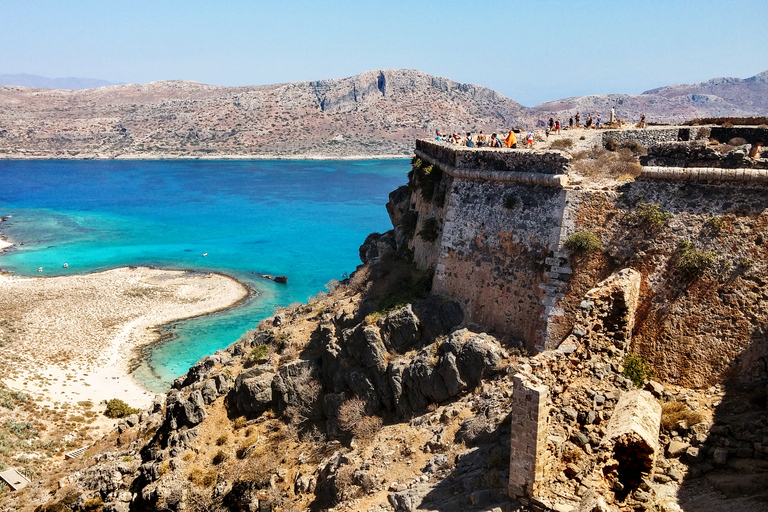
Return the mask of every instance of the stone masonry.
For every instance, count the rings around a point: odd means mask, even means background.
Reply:
[[[544,452],[550,406],[549,389],[532,375],[519,373],[513,376],[514,385],[511,414],[512,418],[509,481],[509,496],[524,500],[528,497],[533,497],[539,494],[539,488],[544,482]]]

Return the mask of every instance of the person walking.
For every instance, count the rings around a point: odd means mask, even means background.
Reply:
[[[527,139],[526,137],[527,142],[527,146],[532,149],[533,148],[534,134],[533,130],[530,130],[527,135]]]

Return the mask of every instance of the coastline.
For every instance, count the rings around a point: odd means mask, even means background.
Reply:
[[[146,408],[155,396],[131,376],[131,363],[139,349],[159,340],[163,327],[173,322],[210,314],[237,306],[253,292],[229,275],[139,267],[123,267],[92,274],[52,277],[23,277],[0,275],[0,354],[2,382],[11,388],[29,394],[41,405],[55,407],[68,403],[69,407],[88,402],[100,409],[100,402],[118,397],[133,407]]]

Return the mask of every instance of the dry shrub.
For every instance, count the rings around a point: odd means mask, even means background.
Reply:
[[[224,462],[228,457],[226,453],[224,451],[220,449],[214,456],[212,459],[212,463],[215,465],[218,465]]]
[[[572,148],[574,144],[573,140],[569,138],[561,138],[563,139],[558,139],[552,142],[550,146],[551,149],[562,150],[566,150]]]
[[[247,421],[245,417],[244,416],[240,416],[234,420],[233,426],[235,430],[238,430],[244,427],[245,427]]]
[[[577,446],[569,442],[564,446],[562,453],[562,460],[567,463],[575,463],[579,462],[584,455],[584,452]]]
[[[377,416],[364,416],[352,427],[352,433],[354,437],[364,440],[370,440],[381,430],[383,423],[382,419]]]
[[[193,459],[195,455],[194,452],[190,451],[186,451],[188,452],[185,452],[182,458],[182,460],[187,461],[189,461]]]
[[[734,138],[733,138],[728,141],[728,145],[733,146],[740,146],[745,145],[748,143],[745,138],[736,137]]]
[[[158,475],[161,477],[167,474],[171,471],[170,465],[168,461],[163,461],[158,468]]]
[[[219,446],[226,444],[229,438],[228,434],[225,433],[218,437],[215,442],[216,445]]]
[[[215,468],[210,468],[204,469],[198,466],[194,466],[190,471],[188,475],[188,480],[194,484],[204,487],[208,487],[214,484],[217,478],[217,472]]]
[[[698,412],[691,410],[684,402],[674,401],[662,402],[662,407],[661,426],[667,431],[676,429],[681,421],[684,421],[689,427],[699,423],[703,420],[703,416]]]
[[[295,426],[299,425],[309,420],[319,419],[322,415],[321,398],[323,389],[321,384],[314,376],[309,368],[303,368],[292,381],[298,396],[298,403],[289,405],[286,409],[284,413],[290,425]]]
[[[258,488],[263,488],[269,485],[272,475],[276,473],[278,468],[278,459],[273,450],[264,450],[244,460],[236,470],[238,479],[243,479],[253,482]]]
[[[345,401],[339,409],[337,417],[337,422],[340,429],[345,432],[352,433],[355,426],[365,415],[366,402],[358,397],[354,397]]]
[[[585,176],[597,179],[602,178],[624,179],[635,178],[641,174],[642,167],[630,148],[622,148],[617,151],[610,151],[597,147],[587,151],[579,152],[575,154],[572,162],[573,167],[576,172]]]

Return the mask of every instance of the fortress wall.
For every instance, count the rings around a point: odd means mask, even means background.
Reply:
[[[617,270],[628,266],[643,274],[632,348],[651,361],[661,380],[699,387],[731,378],[753,381],[768,377],[768,268],[768,186],[763,171],[738,172],[718,169],[645,169],[640,178],[610,191],[567,186],[567,175],[557,175],[560,184],[528,182],[518,179],[526,173],[510,171],[499,173],[489,168],[473,178],[448,176],[445,207],[431,210],[440,220],[441,232],[437,241],[424,251],[423,263],[435,264],[434,291],[447,294],[462,304],[467,320],[520,340],[529,347],[554,348],[570,334],[583,294]],[[679,268],[682,241],[690,242],[698,250],[714,254],[713,266],[703,276],[689,276]],[[598,234],[605,250],[587,255],[572,254],[563,248],[564,241],[575,231],[589,231]],[[652,203],[673,216],[666,225],[654,230],[643,225],[638,214],[638,204]]]

